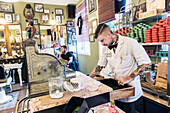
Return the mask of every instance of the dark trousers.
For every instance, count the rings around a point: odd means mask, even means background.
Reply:
[[[128,113],[136,113],[135,106],[135,105],[139,99],[133,102],[127,103],[116,100],[115,101],[115,105],[125,112]]]
[[[70,68],[76,71],[79,71],[79,65],[77,61],[73,61],[75,62],[70,62],[69,64],[69,68]]]

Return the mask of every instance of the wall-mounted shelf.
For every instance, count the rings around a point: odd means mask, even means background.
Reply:
[[[161,56],[151,55],[148,57],[154,57],[163,58],[167,58],[169,56]]]
[[[160,42],[158,43],[139,43],[142,45],[170,45],[170,42]]]

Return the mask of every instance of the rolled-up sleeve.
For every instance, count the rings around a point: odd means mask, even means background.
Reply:
[[[138,64],[139,65],[147,64],[151,64],[151,61],[145,50],[141,44],[140,44],[135,40],[133,40],[132,47],[132,51],[136,61]]]
[[[105,52],[105,48],[103,46],[102,51],[102,53],[99,58],[98,65],[101,66],[105,67],[107,64],[107,60]]]

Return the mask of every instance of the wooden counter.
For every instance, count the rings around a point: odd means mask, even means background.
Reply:
[[[42,96],[30,99],[30,111],[32,112],[39,111],[51,108],[57,106],[64,105],[62,104],[67,104],[70,99],[74,96],[83,98],[87,98],[96,96],[101,95],[105,93],[110,93],[110,100],[113,100],[122,98],[126,98],[134,95],[134,87],[130,87],[117,90],[113,90],[112,88],[105,85],[92,78],[91,78],[80,72],[76,72],[76,77],[80,77],[82,80],[82,89],[80,91],[71,93],[72,92],[64,92],[64,97],[59,99],[51,99],[49,95]],[[96,109],[100,108],[98,107],[94,108]],[[107,106],[109,106],[108,103]],[[106,106],[105,104],[104,106]]]
[[[51,99],[49,95],[41,96],[42,97],[32,98],[30,101],[30,108],[31,112],[39,111],[42,110],[50,108],[56,106],[62,105],[68,103],[68,102],[71,98],[71,97],[75,96],[77,97],[86,98],[98,95],[112,91],[112,88],[109,87],[89,77],[79,72],[76,72],[76,77],[78,77],[82,78],[82,89],[80,91],[72,93],[70,92],[64,92],[64,97],[59,99]]]

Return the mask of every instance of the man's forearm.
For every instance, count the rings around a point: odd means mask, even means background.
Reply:
[[[139,66],[138,67],[131,75],[127,77],[128,80],[132,80],[138,75],[142,73],[149,65],[148,64],[144,64]]]
[[[100,73],[103,68],[103,66],[97,66],[90,74],[89,76],[93,78],[94,77]]]

